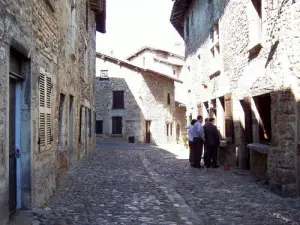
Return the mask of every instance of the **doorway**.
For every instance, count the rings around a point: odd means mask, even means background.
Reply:
[[[244,131],[245,139],[245,144],[244,161],[244,169],[250,169],[250,149],[248,149],[247,145],[253,142],[252,119],[251,97],[245,97],[242,101],[241,99],[241,104],[244,111],[245,119],[245,127]]]
[[[15,209],[21,207],[21,203],[20,176],[21,172],[20,171],[20,161],[19,156],[21,137],[21,131],[20,116],[21,112],[20,105],[21,85],[18,79],[14,78],[15,77],[10,77],[9,82],[9,211],[11,215],[17,210]]]
[[[73,104],[74,98],[71,94],[70,96],[69,103],[69,164],[72,164],[73,154],[73,136],[74,132],[73,130],[74,126],[73,122],[74,114]]]
[[[180,141],[180,126],[178,123],[176,126],[176,142],[179,143]]]
[[[147,120],[146,123],[146,138],[145,142],[147,143],[151,143],[151,130],[150,132],[151,121]]]
[[[89,108],[85,107],[85,112],[84,127],[84,142],[85,152],[87,155],[88,149],[88,109]]]

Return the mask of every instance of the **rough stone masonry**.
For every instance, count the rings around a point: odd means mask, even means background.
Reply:
[[[9,212],[13,212],[15,208],[30,208],[34,206],[41,206],[53,193],[61,176],[72,162],[78,160],[89,151],[93,150],[94,138],[92,130],[94,118],[94,98],[93,79],[95,72],[95,48],[96,30],[104,32],[103,20],[105,13],[105,1],[67,0],[38,0],[0,0],[0,7],[0,160],[0,224],[5,224],[8,220]],[[14,160],[14,153],[18,148],[19,153]]]
[[[215,116],[223,137],[230,141],[228,147],[230,155],[229,163],[248,169],[250,164],[259,165],[260,169],[266,168],[267,181],[270,183],[270,187],[289,194],[299,195],[300,187],[299,179],[300,173],[299,128],[299,83],[298,79],[299,69],[299,31],[300,1],[282,0],[278,1],[268,0],[264,1],[250,0],[240,1],[236,0],[214,1],[201,0],[191,1],[177,0],[174,5],[171,18],[171,22],[184,39],[186,48],[186,61],[182,72],[186,74],[185,84],[191,88],[187,94],[190,101],[187,107],[187,114],[195,116],[199,113],[209,116]],[[267,160],[260,161],[251,151],[267,155]],[[253,149],[248,149],[249,144],[255,145]]]

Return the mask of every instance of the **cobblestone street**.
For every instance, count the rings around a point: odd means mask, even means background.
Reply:
[[[112,143],[102,143],[96,145],[96,150],[87,157],[73,166],[66,175],[64,182],[46,206],[42,209],[33,210],[32,214],[35,219],[34,224],[56,225],[61,224],[85,224],[89,225],[112,224],[185,224],[250,224],[300,224],[300,199],[282,198],[268,191],[269,190],[245,172],[233,171],[225,171],[221,168],[217,169],[200,169],[190,168],[186,160],[162,149],[145,145],[136,145]]]

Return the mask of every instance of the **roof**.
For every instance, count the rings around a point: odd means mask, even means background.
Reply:
[[[136,65],[131,62],[127,61],[129,60],[124,60],[111,56],[101,53],[97,52],[96,55],[97,58],[105,59],[110,61],[111,62],[116,63],[116,64],[125,66],[131,69],[135,69],[144,72],[148,72],[152,74],[167,78],[168,79],[175,81],[179,83],[183,83],[183,82],[175,77],[170,76],[166,74],[155,71],[151,69],[146,68]]]
[[[159,49],[145,46],[146,47],[143,47],[128,57],[127,56],[127,60],[130,60],[136,56],[137,56],[143,52],[148,50],[149,51],[153,51],[168,55],[178,57],[176,58],[184,59],[184,57],[180,55],[164,50]]]
[[[184,35],[184,24],[185,14],[188,10],[190,5],[192,2],[192,0],[175,0],[172,10],[171,15],[170,21],[174,27],[181,36],[183,39]]]
[[[91,0],[90,2],[92,11],[95,11],[96,23],[96,29],[98,32],[105,33],[106,31],[106,0]]]

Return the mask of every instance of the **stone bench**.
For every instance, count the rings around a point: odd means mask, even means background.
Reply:
[[[258,143],[250,143],[252,144],[248,144],[247,146],[250,151],[250,173],[255,177],[259,179],[266,180],[267,182],[267,162],[269,149],[269,145],[262,144]]]

